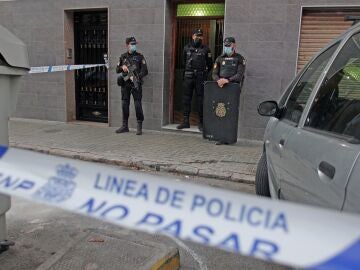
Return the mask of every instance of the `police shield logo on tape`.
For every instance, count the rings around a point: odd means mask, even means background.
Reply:
[[[48,183],[35,192],[36,193],[32,196],[36,199],[38,199],[52,203],[59,203],[70,199],[76,187],[76,183],[74,180],[78,173],[78,170],[74,167],[73,167],[68,164],[65,165],[58,165],[56,168],[56,176],[49,178]]]

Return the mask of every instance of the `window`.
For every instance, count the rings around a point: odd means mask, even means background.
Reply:
[[[309,127],[338,134],[350,139],[355,139],[360,140],[360,32],[349,39],[336,58],[321,86],[312,106],[306,121],[305,125]]]
[[[225,4],[223,3],[192,3],[188,4],[178,4],[177,7],[177,17],[183,17],[202,16],[224,16],[225,12]]]
[[[285,92],[283,96],[282,96],[280,101],[279,102],[279,106],[281,107],[285,106],[287,100],[289,95],[291,92],[295,84],[298,80],[301,74],[301,72],[299,72],[294,79],[293,79],[288,87]]]
[[[8,66],[7,62],[6,61],[2,55],[0,53],[0,66]]]
[[[338,43],[337,43],[324,52],[315,59],[308,67],[294,88],[288,99],[286,106],[286,110],[284,118],[293,122],[297,124],[299,121],[308,99],[317,81],[326,65],[338,46]]]

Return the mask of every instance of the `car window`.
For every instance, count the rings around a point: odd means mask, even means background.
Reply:
[[[341,135],[347,138],[360,140],[360,32],[348,40],[339,53],[329,70],[315,98],[305,123],[305,126]]]
[[[336,43],[327,50],[321,54],[309,65],[307,69],[303,74],[298,82],[295,86],[288,99],[286,105],[286,110],[284,118],[293,122],[297,124],[299,121],[308,99],[313,89],[323,70],[331,57],[335,51],[339,44],[340,43]]]
[[[279,106],[281,107],[285,106],[286,102],[288,98],[289,94],[292,90],[299,78],[301,74],[301,70],[291,82],[287,89],[286,89],[284,94],[281,98],[279,102]]]

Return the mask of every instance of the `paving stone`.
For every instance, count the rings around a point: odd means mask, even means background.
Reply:
[[[223,179],[230,179],[232,174],[231,172],[222,171],[216,170],[212,170],[206,169],[208,170],[200,170],[199,172],[199,176],[206,177],[216,178]]]
[[[255,181],[255,176],[253,175],[243,174],[237,173],[233,173],[231,177],[231,181],[239,182],[244,183],[254,183]]]
[[[197,175],[198,173],[198,169],[194,167],[190,166],[177,166],[176,168],[176,172],[183,174],[190,175]]]
[[[133,130],[125,134],[116,134],[113,128],[91,124],[87,125],[76,123],[66,123],[36,120],[12,119],[9,124],[10,140],[11,146],[45,153],[78,159],[99,162],[114,165],[131,167],[135,169],[147,169],[164,171],[190,175],[198,175],[210,178],[218,178],[231,181],[248,182],[253,181],[257,163],[262,153],[262,143],[258,141],[241,140],[235,145],[219,147],[204,139],[198,134],[185,134],[180,132],[154,131],[146,130],[142,136],[136,136]]]

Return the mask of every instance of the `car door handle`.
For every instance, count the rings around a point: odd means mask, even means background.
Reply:
[[[281,138],[279,142],[280,146],[284,146],[285,142],[285,139],[282,138],[282,140]]]
[[[336,170],[334,166],[329,163],[325,161],[322,161],[319,165],[318,169],[319,169],[320,173],[321,172],[325,175],[331,179],[333,179],[335,175]]]

